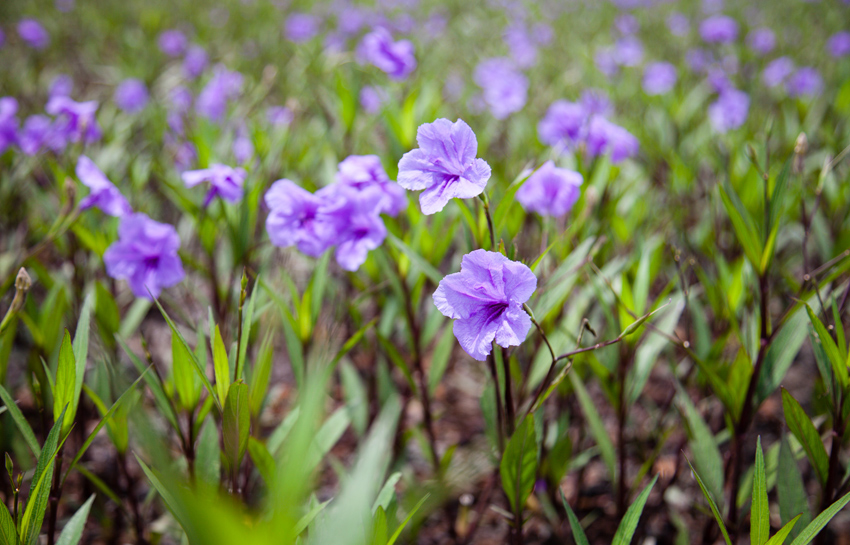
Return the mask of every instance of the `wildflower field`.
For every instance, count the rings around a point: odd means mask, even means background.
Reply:
[[[850,118],[850,0],[4,0],[0,5],[0,316],[0,545],[151,544],[229,545],[558,544],[850,544]]]

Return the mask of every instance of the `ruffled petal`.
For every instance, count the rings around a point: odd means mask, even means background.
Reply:
[[[453,331],[460,345],[470,356],[479,361],[485,361],[492,348],[492,343],[495,338],[500,325],[500,321],[490,321],[485,312],[480,312],[468,318],[456,320],[453,327]]]
[[[404,154],[399,163],[398,184],[404,188],[411,190],[421,190],[431,186],[434,182],[434,178],[435,174],[432,170],[433,166],[424,152],[420,149],[415,149]]]
[[[426,189],[420,195],[421,212],[426,215],[430,215],[441,211],[450,200],[454,197],[453,186],[456,182],[456,179],[443,175],[439,182]]]
[[[495,337],[496,343],[503,347],[516,346],[521,344],[525,339],[531,326],[531,320],[529,315],[523,310],[519,304],[511,304],[502,315],[502,319],[499,322]]]
[[[509,301],[521,304],[526,302],[534,292],[537,286],[537,278],[528,266],[521,263],[508,260],[503,266],[504,285],[505,293]]]

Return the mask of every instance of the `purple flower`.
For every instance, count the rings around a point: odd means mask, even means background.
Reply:
[[[192,93],[186,86],[176,86],[169,94],[168,99],[174,110],[173,111],[178,114],[185,114],[190,109],[193,98]]]
[[[631,35],[637,33],[640,28],[640,24],[634,16],[630,14],[620,14],[615,18],[614,23],[615,28],[623,35]]]
[[[20,37],[25,42],[31,47],[37,49],[43,49],[49,45],[50,41],[50,36],[42,25],[35,19],[28,18],[20,21],[17,26],[17,30]]]
[[[237,97],[241,91],[243,83],[243,77],[239,72],[231,71],[219,64],[214,69],[214,74],[199,95],[196,104],[196,111],[202,116],[214,121],[220,121],[225,115],[228,101]]]
[[[241,165],[246,163],[251,160],[254,155],[254,146],[245,126],[240,126],[236,131],[234,140],[232,146],[232,151],[237,163]]]
[[[110,216],[120,217],[132,213],[132,208],[117,188],[87,156],[81,154],[76,166],[76,174],[80,181],[91,190],[90,194],[80,201],[79,209],[83,211],[95,206]]]
[[[687,35],[690,31],[690,23],[687,17],[680,13],[676,12],[669,15],[666,22],[669,30],[673,35],[681,37]]]
[[[750,100],[748,95],[744,92],[736,89],[731,88],[721,92],[718,100],[711,104],[708,109],[708,114],[710,122],[713,127],[717,132],[724,133],[739,128],[747,120]]]
[[[597,68],[605,75],[610,78],[614,77],[618,73],[619,68],[617,55],[613,47],[604,47],[596,50],[594,57],[594,61]]]
[[[735,41],[738,35],[738,23],[730,17],[721,15],[716,15],[703,20],[699,28],[700,35],[705,42],[710,43],[727,43]]]
[[[625,129],[599,116],[594,116],[589,122],[586,144],[586,153],[591,157],[604,154],[610,154],[611,161],[615,164],[636,155],[639,149],[639,143],[635,137]]]
[[[188,41],[185,35],[181,31],[174,29],[163,31],[159,36],[158,41],[159,49],[168,56],[175,57],[180,56],[185,52],[188,45]]]
[[[73,89],[73,81],[71,77],[65,74],[60,74],[53,79],[50,85],[48,93],[49,97],[52,98],[58,96],[70,96]]]
[[[522,24],[513,24],[507,27],[503,35],[504,42],[508,47],[512,59],[519,68],[529,68],[535,65],[537,61],[537,49],[534,42]]]
[[[733,87],[733,85],[726,73],[722,68],[714,67],[708,70],[707,80],[716,92],[720,93]]]
[[[809,67],[802,67],[795,71],[791,76],[786,83],[786,89],[790,97],[814,96],[820,93],[823,86],[823,82],[819,73],[815,68]]]
[[[614,53],[616,61],[619,65],[630,67],[639,65],[642,61],[643,57],[643,46],[641,42],[638,38],[631,36],[627,36],[618,40],[615,45]]]
[[[473,77],[477,85],[483,89],[483,98],[489,109],[496,119],[503,119],[523,108],[526,104],[529,82],[525,75],[516,69],[508,58],[501,57],[484,60],[476,67]]]
[[[207,66],[208,62],[208,57],[204,48],[197,45],[192,45],[187,51],[183,63],[183,69],[184,73],[188,78],[193,79],[201,75]]]
[[[600,115],[606,117],[614,113],[610,99],[604,91],[597,89],[585,89],[582,93],[578,102],[584,110],[586,116]]]
[[[18,139],[17,134],[19,122],[16,116],[18,108],[17,100],[12,97],[4,97],[0,99],[0,154],[2,154],[10,147],[16,143]]]
[[[645,92],[650,95],[657,95],[666,94],[675,86],[677,79],[676,69],[672,64],[664,62],[656,62],[645,66],[642,84]]]
[[[178,171],[186,171],[197,162],[197,150],[195,146],[192,142],[183,142],[177,146],[174,159],[175,167]]]
[[[531,33],[531,38],[539,45],[549,45],[554,38],[554,32],[550,24],[543,22],[538,22],[533,27]]]
[[[319,31],[319,19],[312,15],[304,13],[294,13],[288,17],[285,23],[285,36],[293,42],[300,43],[308,41],[314,37]]]
[[[375,199],[374,206],[375,213],[385,213],[391,216],[395,216],[407,207],[407,195],[404,189],[398,184],[390,180],[384,169],[378,156],[374,155],[359,156],[353,155],[339,163],[336,179],[339,184],[352,187],[361,192],[375,188],[379,191],[369,193]]]
[[[372,86],[364,86],[361,90],[359,96],[359,101],[361,106],[367,113],[374,114],[380,112],[381,108],[387,97],[385,90]]]
[[[369,186],[359,191],[347,185],[336,189],[333,185],[325,187],[322,191],[334,194],[329,211],[336,225],[336,245],[335,258],[342,268],[349,271],[357,271],[366,260],[369,252],[379,247],[386,237],[387,231],[375,208],[375,203],[384,198],[385,193],[378,186]]]
[[[692,72],[702,72],[712,61],[712,55],[703,49],[695,48],[687,51],[685,55],[685,61]]]
[[[148,103],[149,97],[147,89],[144,83],[137,79],[132,78],[125,80],[117,86],[114,96],[115,102],[120,109],[128,113],[136,113],[142,111]]]
[[[320,191],[315,194],[309,192],[287,179],[282,179],[275,182],[266,193],[264,199],[270,210],[266,223],[266,229],[273,245],[281,247],[295,246],[303,253],[312,257],[318,257],[333,244],[337,231],[337,223],[328,206],[327,192]]]
[[[289,126],[293,119],[292,110],[284,106],[272,106],[266,109],[266,119],[272,126],[279,127]]]
[[[415,69],[417,64],[414,54],[414,46],[409,40],[402,40],[394,42],[389,32],[383,28],[377,28],[362,38],[358,48],[357,53],[362,62],[368,62],[388,74],[390,78],[398,80],[404,79]]]
[[[44,147],[49,147],[58,152],[63,150],[67,141],[53,130],[53,123],[51,119],[44,115],[33,115],[26,119],[22,128],[19,132],[17,139],[18,145],[23,153],[31,156],[36,154]]]
[[[409,190],[424,190],[420,197],[421,211],[428,215],[441,211],[451,198],[472,198],[482,193],[491,174],[490,166],[482,159],[476,158],[477,150],[477,140],[473,130],[460,118],[454,123],[442,118],[431,123],[423,124],[418,128],[417,141],[420,147],[405,154],[399,162],[398,184]]]
[[[760,55],[764,55],[771,52],[775,48],[776,40],[774,32],[767,28],[760,28],[752,31],[748,34],[747,41],[748,47]]]
[[[101,131],[95,116],[98,106],[98,101],[78,102],[64,96],[57,96],[49,99],[45,109],[48,114],[58,117],[55,127],[66,138],[72,142],[78,142],[82,140],[88,144],[92,143],[100,139]]]
[[[183,172],[181,178],[187,187],[193,187],[203,182],[209,182],[211,186],[202,206],[206,207],[217,196],[232,203],[240,201],[243,194],[243,186],[246,173],[242,168],[235,168],[220,164],[212,164],[209,168],[205,169]]]
[[[559,217],[568,213],[580,196],[580,189],[583,179],[581,174],[567,169],[557,168],[551,159],[533,173],[516,193],[516,198],[522,205],[526,211],[535,212],[541,215]]]
[[[5,43],[5,34],[1,28],[0,30],[0,48],[2,48]]]
[[[538,135],[541,142],[552,147],[561,146],[571,148],[575,146],[580,139],[587,120],[587,114],[585,109],[581,104],[559,100],[552,103],[543,118],[538,124]]]
[[[173,226],[157,222],[142,213],[136,213],[123,217],[119,226],[119,240],[113,243],[105,252],[103,258],[107,273],[110,277],[127,281],[135,296],[149,299],[158,297],[162,289],[173,286],[180,282],[185,276],[181,261],[177,253],[180,243],[180,238]]]
[[[850,52],[850,32],[844,31],[833,34],[828,40],[826,46],[827,50],[832,57],[837,58],[847,56]]]
[[[517,346],[523,342],[531,326],[531,319],[522,307],[536,289],[537,279],[531,270],[524,264],[512,261],[500,253],[478,249],[464,256],[461,265],[461,271],[444,277],[433,295],[434,304],[442,314],[454,320],[453,331],[460,345],[470,356],[479,361],[485,361],[491,351],[493,341],[503,347]]]
[[[762,72],[762,80],[767,87],[776,87],[785,81],[791,74],[794,70],[794,63],[789,57],[779,57],[768,64]]]

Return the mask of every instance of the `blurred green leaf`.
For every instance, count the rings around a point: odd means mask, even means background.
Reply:
[[[727,545],[732,545],[731,541],[721,515],[715,502],[711,494],[704,484],[696,470],[693,467],[688,459],[688,463],[695,478],[704,496],[708,502],[711,510],[721,530],[721,532]]]
[[[783,545],[785,541],[791,532],[802,515],[798,515],[798,516],[789,521],[786,525],[781,528],[774,536],[767,541],[767,545]]]
[[[226,348],[220,333],[219,326],[215,325],[214,332],[211,336],[213,345],[212,348],[215,377],[215,385],[218,398],[222,404],[226,400],[231,381],[231,373]]]
[[[794,526],[789,531],[792,538],[796,537],[811,520],[811,514],[808,502],[807,494],[800,471],[787,437],[783,435],[780,446],[776,486],[781,520],[788,525],[793,518],[800,517],[799,526]]]
[[[538,451],[534,426],[534,417],[530,414],[524,419],[506,445],[500,464],[500,472],[502,487],[507,497],[513,513],[518,516],[533,489],[538,465],[537,456]]]
[[[79,545],[82,535],[91,506],[96,496],[92,495],[78,510],[65,525],[55,545]]]
[[[250,428],[250,408],[248,402],[248,386],[240,380],[232,385],[227,397],[222,418],[222,438],[223,450],[233,472],[239,467],[247,447]]]
[[[616,458],[613,444],[594,402],[576,373],[569,373],[568,375],[588,424],[591,432],[600,450],[601,456],[612,480],[616,478]]]
[[[679,385],[677,396],[678,403],[688,425],[691,449],[694,457],[694,463],[704,477],[700,482],[700,486],[705,486],[711,493],[713,497],[722,497],[723,485],[723,464],[721,455],[713,434],[694,405],[685,391]]]
[[[573,537],[577,545],[589,545],[589,542],[583,530],[579,521],[567,502],[562,490],[559,490],[563,505],[567,513]]]
[[[657,480],[657,474],[650,483],[635,500],[626,512],[613,538],[612,545],[629,545],[632,539],[648,497]]]
[[[782,403],[786,422],[790,430],[802,445],[821,483],[826,483],[828,469],[828,458],[825,448],[817,431],[805,411],[786,389],[782,388]]]

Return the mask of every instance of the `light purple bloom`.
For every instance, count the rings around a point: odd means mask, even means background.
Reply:
[[[198,45],[192,45],[187,51],[183,63],[183,71],[188,78],[193,79],[201,75],[206,68],[208,63],[208,55],[204,48]]]
[[[619,67],[617,55],[613,47],[604,47],[596,50],[594,57],[594,61],[597,68],[606,76],[610,78],[616,76],[619,71]]]
[[[774,32],[768,28],[760,28],[752,31],[748,34],[747,41],[748,47],[760,55],[764,55],[771,52],[775,48],[776,40]]]
[[[80,201],[79,209],[83,211],[95,206],[110,216],[120,217],[132,213],[132,209],[128,202],[116,187],[95,164],[92,160],[82,154],[78,160],[76,167],[76,174],[80,181],[91,190],[90,194]]]
[[[643,57],[643,46],[640,40],[633,36],[627,36],[618,40],[615,45],[615,58],[617,63],[622,66],[630,67],[639,65],[642,61]]]
[[[60,74],[53,79],[50,85],[48,93],[49,97],[52,98],[58,96],[70,96],[73,89],[73,81],[71,77],[65,74]]]
[[[18,104],[16,99],[12,97],[2,97],[0,100],[0,154],[4,153],[7,149],[16,143],[18,139],[17,134],[19,122],[16,116],[18,108]]]
[[[464,256],[461,265],[461,271],[444,277],[433,295],[434,304],[442,314],[454,320],[453,331],[460,345],[470,356],[479,361],[485,361],[492,349],[493,340],[502,347],[518,346],[524,341],[531,326],[531,319],[522,306],[530,297],[537,287],[537,279],[531,270],[524,264],[512,261],[500,253],[478,249]]]
[[[534,42],[522,24],[513,24],[507,27],[503,35],[504,42],[508,47],[512,59],[519,68],[529,68],[533,66],[537,63],[537,49]]]
[[[264,199],[271,212],[266,221],[266,228],[273,245],[281,247],[295,246],[303,253],[312,257],[318,257],[333,244],[337,231],[337,222],[328,207],[328,202],[321,190],[315,194],[311,193],[287,179],[282,179],[275,182],[266,193]]]
[[[790,77],[786,83],[786,88],[788,95],[793,97],[812,96],[819,94],[823,87],[823,81],[819,73],[815,68],[809,67],[802,67],[794,72]]]
[[[322,191],[333,195],[329,211],[336,224],[336,245],[335,258],[342,268],[349,271],[356,271],[366,261],[369,251],[376,249],[383,243],[387,233],[385,225],[375,209],[375,203],[381,201],[385,194],[380,187],[372,185],[358,191],[350,186],[335,187],[331,185],[326,187]]]
[[[28,18],[20,21],[17,26],[17,30],[20,37],[25,42],[31,47],[37,49],[43,49],[49,45],[50,41],[50,36],[42,25],[35,19]]]
[[[762,72],[762,80],[767,87],[776,87],[785,81],[794,71],[794,63],[789,57],[779,57],[768,64]]]
[[[220,121],[226,113],[228,101],[235,99],[241,91],[243,83],[243,77],[239,72],[231,71],[219,64],[215,66],[213,75],[198,97],[196,104],[196,111],[202,116],[214,121]]]
[[[339,163],[336,178],[339,184],[352,187],[362,192],[376,187],[379,191],[369,193],[375,199],[374,206],[375,213],[385,213],[391,216],[395,216],[407,207],[407,194],[403,187],[390,180],[384,169],[378,156],[374,155],[361,156],[353,155]]]
[[[67,141],[53,130],[53,123],[51,119],[44,115],[33,115],[26,119],[22,128],[19,132],[17,138],[18,145],[23,153],[31,156],[36,154],[44,147],[48,147],[58,152],[62,151]]]
[[[114,96],[115,102],[120,109],[128,113],[136,113],[142,111],[148,103],[149,97],[147,89],[144,83],[137,79],[131,78],[123,81],[116,89]]]
[[[595,116],[590,120],[586,142],[586,153],[591,157],[610,153],[611,162],[616,164],[628,158],[635,156],[639,150],[639,142],[632,134],[622,127],[612,123],[600,116]]]
[[[685,55],[685,61],[692,72],[702,72],[712,61],[712,55],[703,49],[695,48],[687,51]]]
[[[484,100],[495,119],[503,119],[523,108],[526,104],[529,82],[525,75],[514,67],[512,62],[508,58],[501,57],[484,60],[476,67],[473,77],[477,85],[482,88]]]
[[[158,297],[163,288],[174,286],[182,280],[185,275],[180,258],[177,252],[180,246],[180,238],[173,226],[157,222],[140,212],[122,217],[118,232],[120,238],[106,250],[103,257],[107,274],[113,278],[126,280],[134,294],[138,297],[150,299]]]
[[[361,90],[359,96],[359,101],[361,106],[367,113],[374,114],[380,112],[381,108],[387,97],[385,90],[372,86],[364,86]]]
[[[721,15],[716,15],[703,20],[699,28],[700,34],[703,40],[708,43],[727,43],[735,41],[738,35],[738,23],[730,17]]]
[[[358,47],[357,53],[362,62],[368,62],[388,74],[390,78],[398,80],[404,79],[416,68],[417,64],[414,54],[414,46],[409,40],[402,40],[394,42],[389,32],[384,28],[378,27],[363,38]]]
[[[716,92],[721,92],[733,88],[733,85],[726,73],[720,68],[714,67],[708,70],[707,80]]]
[[[293,119],[293,114],[290,108],[283,106],[272,106],[266,109],[266,119],[272,126],[279,127],[284,127],[290,125]]]
[[[716,131],[720,133],[724,133],[738,128],[743,125],[747,118],[750,100],[748,95],[744,92],[736,89],[727,89],[721,93],[717,101],[711,104],[708,109],[708,114],[711,124]]]
[[[55,129],[61,133],[72,142],[78,142],[82,139],[87,145],[100,139],[101,131],[95,116],[98,106],[98,101],[76,102],[68,97],[58,96],[50,98],[45,108],[46,112],[57,117]]]
[[[602,90],[596,89],[585,89],[582,93],[579,99],[579,103],[584,110],[586,116],[600,115],[606,117],[613,113],[613,108],[610,100],[606,93]]]
[[[308,41],[314,37],[319,31],[319,26],[320,20],[315,16],[304,13],[294,13],[288,17],[285,23],[285,36],[293,42],[300,43]]]
[[[460,118],[454,123],[442,118],[431,123],[423,124],[418,128],[417,141],[420,147],[405,154],[399,162],[398,184],[409,190],[424,190],[420,197],[421,212],[428,215],[441,211],[452,198],[473,198],[482,193],[491,174],[490,166],[482,159],[476,158],[477,150],[477,140],[473,130]]]
[[[550,24],[543,22],[538,22],[533,27],[531,33],[532,39],[539,45],[549,45],[554,38],[554,32]]]
[[[833,34],[828,40],[826,46],[827,50],[832,57],[837,58],[847,56],[850,52],[850,32],[844,31]]]
[[[232,146],[232,151],[237,163],[241,165],[246,163],[252,159],[254,155],[254,146],[250,138],[246,127],[240,126],[236,131],[235,137]]]
[[[185,52],[188,45],[188,41],[185,35],[181,31],[174,29],[163,31],[159,36],[158,41],[159,49],[168,56],[175,57],[180,56]]]
[[[207,206],[217,196],[232,203],[240,201],[243,194],[243,186],[246,175],[245,170],[220,164],[212,164],[209,168],[205,169],[183,172],[181,178],[187,187],[193,187],[203,182],[209,182],[211,187],[205,199],[203,206]]]
[[[676,12],[669,15],[666,22],[668,28],[673,35],[681,37],[687,35],[690,31],[690,23],[687,17],[680,13]]]
[[[533,173],[517,192],[516,197],[526,211],[535,212],[541,215],[559,217],[568,213],[580,196],[583,179],[580,173],[566,169],[559,168],[550,160]]]
[[[671,90],[675,86],[677,79],[676,67],[671,64],[666,62],[656,62],[645,66],[642,84],[645,92],[650,95],[658,95],[665,94]]]
[[[588,116],[584,107],[580,104],[561,100],[552,103],[543,118],[538,124],[538,135],[541,142],[550,146],[563,146],[571,148],[575,146],[582,137],[582,133]]]
[[[616,17],[614,23],[615,28],[623,35],[631,35],[637,33],[640,28],[640,24],[636,18],[632,15],[627,13],[625,14],[621,14]]]
[[[175,167],[180,172],[188,170],[192,166],[196,164],[197,160],[197,150],[195,146],[192,142],[183,142],[177,146],[174,159]]]

